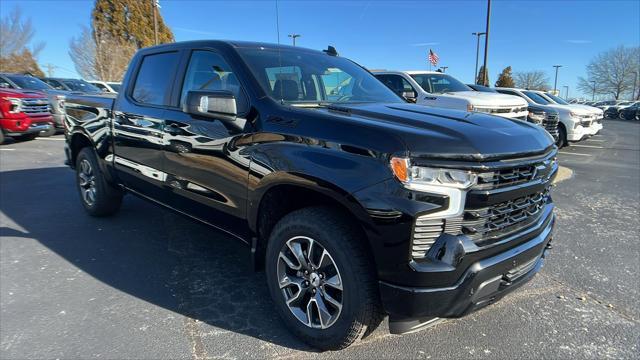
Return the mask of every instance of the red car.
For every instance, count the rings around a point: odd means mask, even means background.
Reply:
[[[41,131],[50,132],[53,126],[53,119],[50,110],[50,104],[45,94],[39,92],[0,88],[0,144],[2,144],[6,136],[21,140],[33,140]]]

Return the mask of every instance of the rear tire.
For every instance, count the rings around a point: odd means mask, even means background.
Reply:
[[[119,189],[108,183],[101,171],[95,154],[92,148],[86,147],[79,152],[76,162],[76,178],[81,201],[87,212],[92,216],[100,217],[112,215],[118,211],[122,202],[123,192]]]
[[[360,230],[350,223],[335,209],[324,207],[311,207],[298,210],[288,214],[278,222],[271,233],[267,247],[265,263],[268,286],[277,311],[289,330],[310,346],[324,350],[336,350],[345,348],[374,330],[380,323],[383,317],[379,296],[376,274],[372,259]],[[341,291],[335,287],[336,282],[340,284]],[[296,254],[305,258],[301,262]]]

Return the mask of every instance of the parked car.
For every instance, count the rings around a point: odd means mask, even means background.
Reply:
[[[640,120],[639,116],[640,114],[640,102],[635,102],[634,104],[620,109],[619,114],[619,118],[623,120]]]
[[[557,111],[559,116],[558,133],[558,137],[556,144],[559,148],[565,146],[569,145],[569,142],[574,142],[579,141],[591,135],[591,127],[593,116],[590,112],[582,108],[574,109],[568,106],[552,103],[544,97],[534,91],[514,88],[503,88],[499,87],[495,89],[501,93],[518,96],[524,99],[531,105],[536,105]]]
[[[92,81],[88,82],[100,89],[101,91],[109,93],[118,93],[121,85],[121,83],[117,82]]]
[[[312,346],[322,349],[342,349],[376,328],[387,312],[392,333],[403,333],[430,324],[437,318],[458,317],[489,304],[528,281],[542,267],[555,223],[550,187],[558,168],[553,138],[538,126],[479,113],[424,107],[406,103],[362,67],[338,55],[332,47],[323,52],[296,47],[259,43],[215,41],[196,41],[161,45],[141,50],[133,57],[116,100],[103,96],[76,95],[68,98],[68,125],[65,150],[69,164],[75,171],[82,205],[91,216],[107,216],[119,211],[124,191],[145,198],[220,229],[251,247],[254,268],[265,268],[267,284],[276,310],[290,330]]]
[[[41,134],[46,136],[55,134],[57,132],[63,130],[65,113],[64,110],[65,109],[64,105],[66,93],[68,92],[56,90],[51,87],[37,78],[30,75],[7,73],[0,73],[0,88],[29,90],[41,92],[47,95],[50,104],[50,108],[54,124],[54,128],[45,133]]]
[[[476,91],[449,75],[440,72],[420,71],[371,71],[375,76],[397,94],[413,100],[418,104],[428,106],[486,113],[510,118],[527,119],[527,103],[518,97]]]
[[[4,143],[6,137],[11,137],[18,140],[32,140],[41,132],[49,133],[53,126],[53,120],[50,110],[49,102],[45,94],[39,92],[18,90],[6,88],[0,88],[0,144]]]
[[[597,108],[590,105],[574,104],[570,104],[565,101],[561,98],[555,95],[541,91],[537,91],[538,94],[543,97],[547,100],[555,104],[567,106],[574,109],[579,108],[583,109],[587,111],[591,114],[591,125],[588,129],[590,135],[594,135],[598,133],[602,130],[603,126],[602,121],[604,117],[604,112],[600,109]]]
[[[45,77],[40,79],[45,82],[55,89],[64,91],[81,93],[88,94],[97,94],[102,93],[102,90],[86,81],[81,79],[63,78],[49,78]]]
[[[615,105],[611,105],[605,112],[604,115],[606,118],[617,119],[619,118],[619,114],[620,110],[635,103],[632,101],[618,101]]]

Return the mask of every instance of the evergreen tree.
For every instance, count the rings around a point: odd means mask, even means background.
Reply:
[[[132,43],[138,48],[151,46],[155,44],[153,14],[154,9],[152,0],[96,0],[94,8],[92,12],[92,28],[95,36],[107,36],[111,39],[116,39]],[[166,25],[157,8],[158,38],[158,43],[164,43],[175,42],[173,32]]]
[[[481,66],[478,73],[476,80],[476,84],[483,85],[487,84],[486,85],[488,86],[489,82],[489,79],[488,74],[485,74],[484,67],[485,66]],[[486,76],[486,83],[484,79],[485,79]]]
[[[499,76],[499,77],[495,84],[495,87],[506,87],[511,88],[515,87],[514,81],[512,77],[512,70],[511,66],[509,66],[504,69],[503,70]]]

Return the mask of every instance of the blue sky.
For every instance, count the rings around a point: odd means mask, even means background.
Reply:
[[[465,82],[473,82],[476,38],[470,33],[485,30],[486,1],[293,1],[279,0],[281,42],[291,43],[287,33],[299,33],[298,45],[322,50],[330,43],[342,54],[369,68],[400,69],[429,69],[426,57],[430,47],[440,56],[440,65],[449,67],[447,72]],[[490,79],[493,83],[502,69],[510,64],[515,71],[544,70],[553,86],[553,64],[563,64],[559,72],[558,88],[568,84],[571,97],[577,95],[577,77],[584,75],[585,65],[597,53],[619,45],[640,46],[640,1],[521,1],[493,0],[489,60]],[[275,2],[271,0],[257,1],[195,1],[161,0],[161,13],[178,41],[211,38],[276,42]],[[81,26],[88,25],[93,1],[20,0],[0,0],[0,15],[4,15],[18,5],[31,18],[36,28],[36,42],[43,41],[47,43],[38,60],[40,64],[52,63],[57,66],[55,76],[77,76],[68,53],[69,40],[80,32]]]

